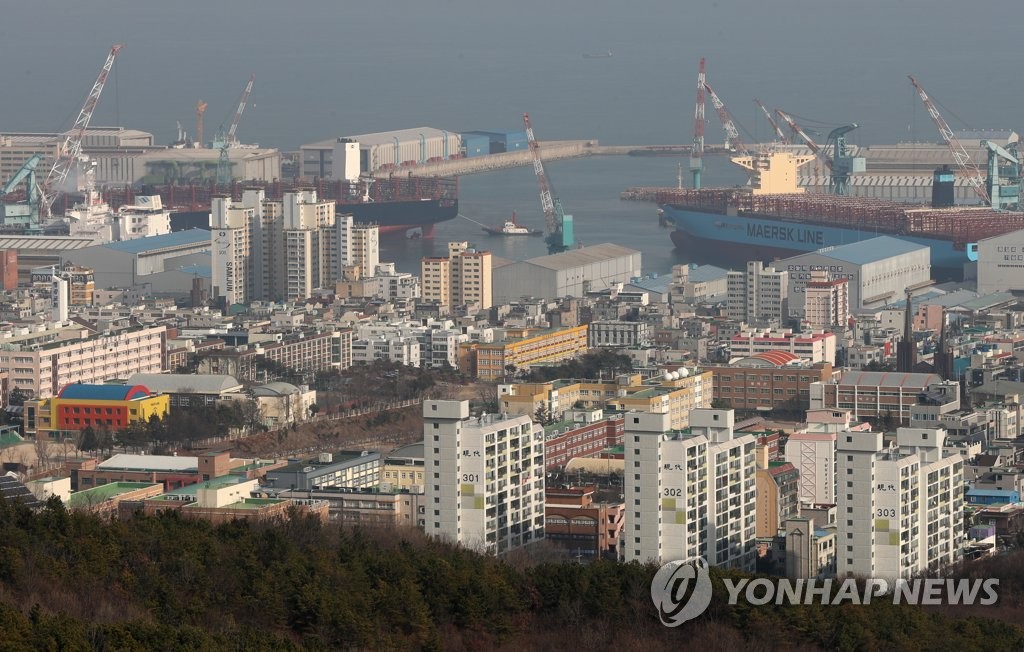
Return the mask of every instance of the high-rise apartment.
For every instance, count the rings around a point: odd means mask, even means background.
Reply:
[[[545,489],[544,430],[528,416],[493,414],[470,417],[468,401],[428,400],[423,403],[424,447],[425,530],[427,534],[443,538],[490,554],[503,553],[544,537],[544,493]]]
[[[770,324],[781,324],[782,320],[788,316],[788,272],[784,270],[780,271],[765,267],[761,261],[749,261],[745,271],[729,271],[727,278],[727,313],[729,318],[749,323]]]
[[[422,284],[422,295],[424,299],[439,301],[446,310],[469,303],[478,303],[481,309],[489,309],[492,305],[492,270],[491,251],[479,251],[470,247],[468,242],[448,242],[448,258],[423,258],[421,262]]]

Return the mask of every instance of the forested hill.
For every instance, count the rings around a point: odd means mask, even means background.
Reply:
[[[648,594],[654,567],[631,564],[511,564],[427,540],[416,532],[343,528],[300,519],[268,526],[237,522],[216,526],[171,514],[109,524],[51,503],[39,515],[0,500],[0,650],[190,650],[383,649],[634,650],[820,648],[873,649],[1024,649],[1024,629],[997,620],[960,618],[878,603],[860,607],[728,607],[718,596],[703,618],[671,630],[660,625]]]

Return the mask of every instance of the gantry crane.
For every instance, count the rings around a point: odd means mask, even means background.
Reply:
[[[851,156],[846,143],[845,134],[859,127],[855,123],[841,126],[831,130],[827,137],[825,148],[820,147],[789,115],[776,108],[777,115],[788,125],[790,129],[804,141],[814,154],[824,162],[829,171],[829,190],[831,194],[847,195],[850,177],[854,169],[855,158]],[[827,154],[831,144],[832,155]]]
[[[710,96],[713,105],[718,115],[726,134],[728,147],[732,150],[743,155],[747,155],[748,151],[742,140],[734,122],[724,103],[717,95],[709,84],[705,83],[704,87]]]
[[[40,188],[36,180],[36,170],[42,158],[41,154],[33,154],[0,190],[0,217],[3,224],[23,223],[34,224],[39,223],[40,197]],[[8,203],[6,198],[24,181],[25,203],[14,202]]]
[[[536,140],[528,114],[524,112],[523,120],[533,161],[533,167],[538,182],[541,202],[546,224],[546,241],[549,253],[558,253],[566,250],[574,246],[574,238],[572,224],[572,216],[564,214],[560,200],[552,195],[551,188],[542,161],[539,144]]]
[[[89,124],[115,60],[124,44],[115,44],[111,48],[101,69],[93,85],[90,90],[73,126],[67,133],[57,153],[57,157],[42,186],[40,208],[48,216],[51,212],[52,205],[57,193],[66,181],[70,169],[76,162],[81,152],[82,139]]]
[[[701,187],[702,159],[704,147],[705,111],[705,83],[706,79],[705,68],[705,59],[701,56],[699,63],[697,82],[697,92],[694,116],[694,128],[690,159],[690,168],[692,180],[692,185],[696,189]]]
[[[932,101],[923,88],[917,81],[913,75],[907,75],[925,106],[930,116],[953,155],[955,161],[967,180],[984,204],[991,206],[992,202],[986,187],[986,183],[980,171],[939,112]]]
[[[754,100],[761,110],[772,127],[779,143],[784,144],[789,144],[789,140],[774,118],[772,117],[770,112],[767,108],[759,99],[755,98]]]

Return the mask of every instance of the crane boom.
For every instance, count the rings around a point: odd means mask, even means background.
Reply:
[[[253,73],[245,87],[240,99],[239,104],[236,111],[227,134],[226,142],[234,144],[236,141],[235,133],[241,118],[252,90],[255,78],[255,74]]]
[[[789,128],[803,140],[815,155],[823,159],[827,167],[831,170],[833,166],[832,160],[826,155],[822,151],[821,147],[817,145],[811,137],[805,133],[803,129],[788,115],[777,108],[775,113],[787,124]]]
[[[748,153],[733,120],[724,103],[717,95],[709,84],[705,83],[704,87],[709,95],[727,136],[727,140],[729,145],[733,150],[742,154]]]
[[[759,99],[755,98],[754,100],[766,117],[773,129],[779,142],[783,144],[789,144],[789,140],[784,133],[767,108]]]
[[[705,113],[705,83],[706,79],[705,68],[705,58],[700,57],[697,81],[697,91],[694,115],[694,124],[693,137],[690,158],[690,168],[694,188],[700,188],[701,182],[702,160],[704,148]]]
[[[533,160],[533,167],[539,186],[541,202],[548,233],[552,234],[556,233],[558,228],[556,212],[549,185],[541,157],[539,145],[535,138],[528,114],[524,112],[523,117],[529,147]]]
[[[924,104],[930,116],[953,155],[955,161],[980,199],[986,204],[991,204],[991,199],[986,188],[986,183],[980,171],[939,112],[932,101],[923,88],[917,81],[913,75],[907,75]]]
[[[42,188],[45,199],[41,205],[49,215],[56,192],[65,181],[81,150],[82,139],[89,124],[115,60],[124,44],[115,44],[111,48],[97,78],[89,92],[73,126],[67,133],[64,140],[57,153],[57,158],[47,176]]]

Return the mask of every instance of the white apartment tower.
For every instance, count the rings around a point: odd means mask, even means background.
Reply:
[[[469,417],[469,401],[428,400],[423,403],[426,512],[424,518],[426,533],[490,554],[504,553],[544,537],[544,436],[542,427],[533,423],[528,415],[513,416],[498,414]]]
[[[266,200],[261,189],[244,190],[241,202],[232,202],[228,197],[215,197],[211,202],[211,227],[214,294],[225,298],[228,303],[247,303],[254,300],[291,301],[310,297],[314,289],[331,286],[341,277],[344,266],[356,264],[373,271],[379,261],[379,241],[376,226],[354,225],[350,215],[336,215],[334,201],[319,201],[315,191],[307,190],[285,193],[281,201]]]
[[[730,271],[727,276],[727,313],[729,318],[750,323],[781,323],[784,318],[788,317],[788,272],[784,270],[779,271],[764,267],[760,261],[748,261],[746,271]]]
[[[703,558],[711,565],[754,571],[756,555],[756,535],[755,436],[734,434],[734,411],[701,408],[690,411],[690,427],[683,431],[671,431],[669,414],[629,412],[625,416],[625,497],[627,513],[624,547],[625,560],[656,563]]]
[[[963,458],[959,455],[941,456],[946,433],[945,429],[898,428],[895,446],[884,447],[882,432],[840,432],[838,443],[839,471],[837,574],[841,577],[852,575],[892,580],[906,578],[959,561],[963,544]]]
[[[804,317],[809,326],[814,329],[828,329],[838,326],[845,327],[849,319],[849,279],[830,279],[827,271],[817,270],[810,273],[810,280],[805,284]]]

